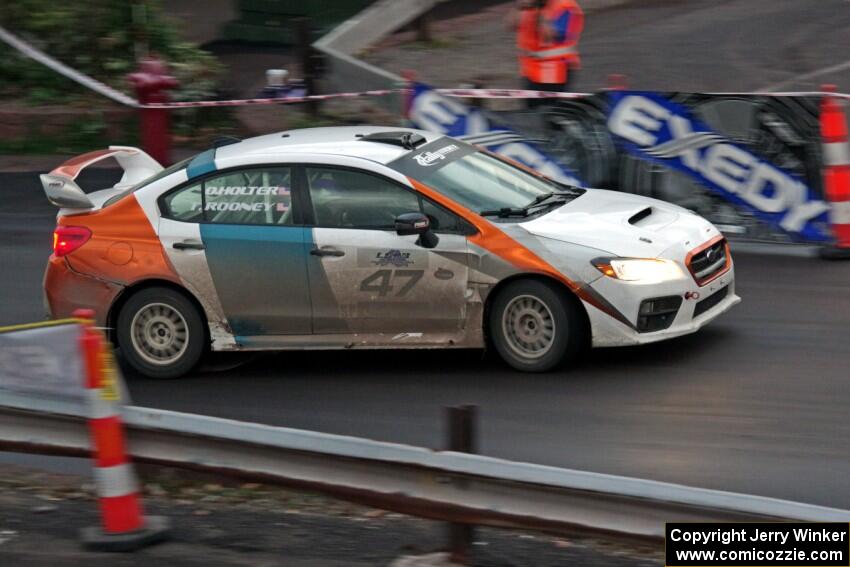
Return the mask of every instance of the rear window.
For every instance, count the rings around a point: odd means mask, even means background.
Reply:
[[[195,156],[180,161],[164,169],[158,173],[127,189],[109,199],[104,203],[104,208],[122,199],[132,193],[171,174],[186,168],[188,164]]]

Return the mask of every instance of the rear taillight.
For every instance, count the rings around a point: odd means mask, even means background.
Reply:
[[[91,238],[92,234],[88,228],[77,226],[60,226],[55,229],[53,236],[53,252],[56,257],[61,257],[69,254],[79,248]]]

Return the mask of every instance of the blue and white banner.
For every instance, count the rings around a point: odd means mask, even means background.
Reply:
[[[514,131],[497,125],[478,108],[469,107],[458,101],[445,97],[426,85],[416,84],[413,90],[409,117],[415,127],[440,133],[459,138],[470,143],[482,146],[495,153],[516,161],[544,175],[563,183],[580,186],[584,184],[577,175],[544,153],[537,144],[528,141]]]
[[[774,227],[799,239],[811,241],[829,241],[831,237],[827,216],[829,207],[800,177],[785,170],[718,134],[693,117],[689,109],[657,93],[621,91],[609,93],[608,128],[623,149],[634,156],[683,172],[701,185]]]

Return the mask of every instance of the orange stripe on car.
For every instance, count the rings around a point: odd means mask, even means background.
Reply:
[[[509,236],[493,224],[474,212],[418,181],[408,177],[409,180],[418,191],[457,214],[476,227],[478,233],[469,237],[469,241],[501,258],[516,267],[528,272],[549,276],[564,284],[580,298],[629,327],[634,328],[633,324],[621,313],[590,289],[580,285],[565,276],[559,271],[528,248]]]

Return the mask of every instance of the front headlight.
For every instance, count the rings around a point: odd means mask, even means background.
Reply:
[[[685,275],[677,264],[671,260],[661,259],[626,258],[600,258],[592,261],[593,265],[604,274],[609,277],[626,281],[642,283],[657,283],[677,279]]]

